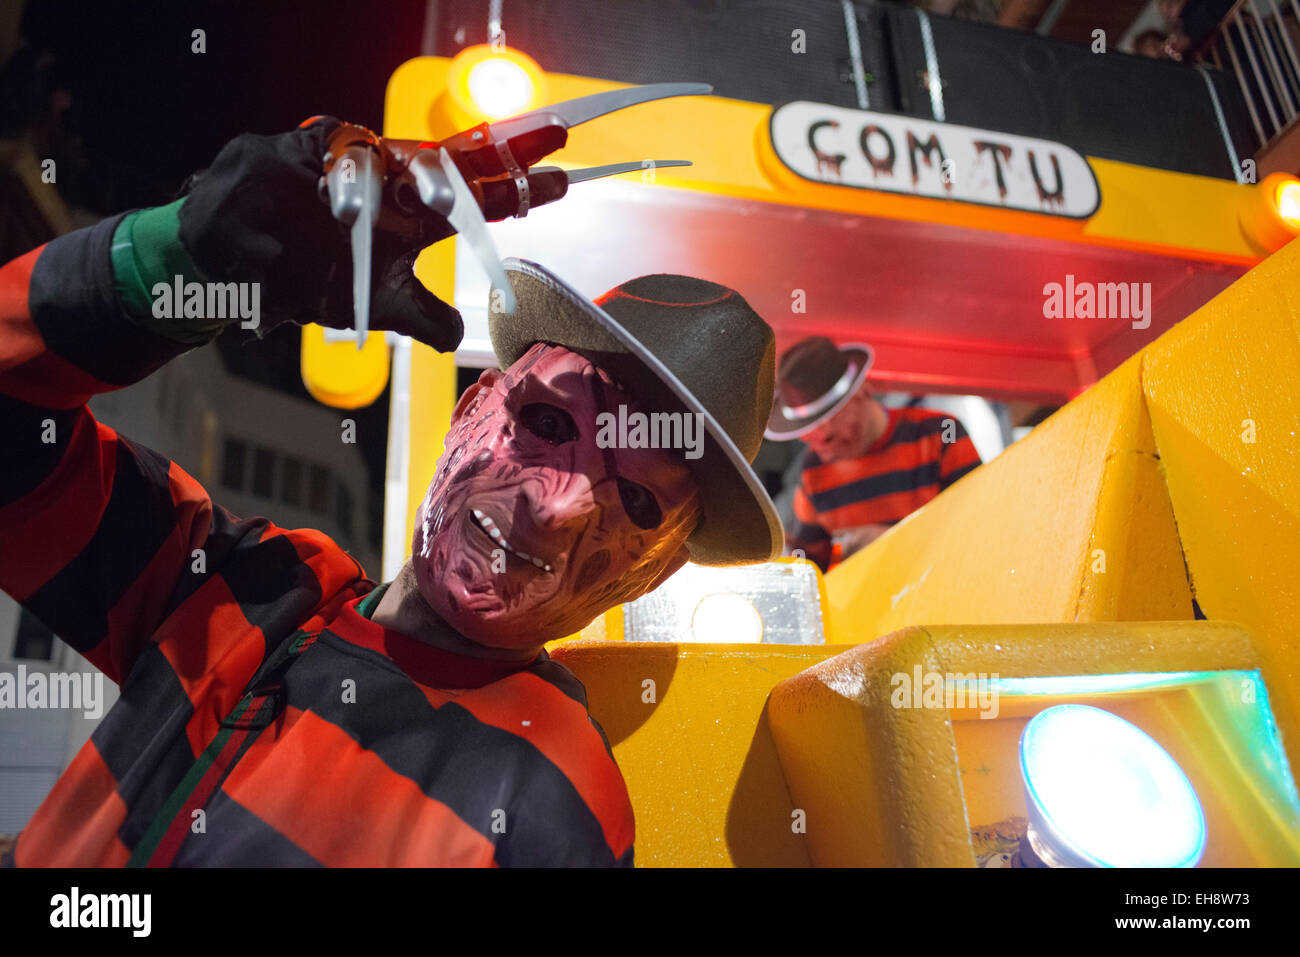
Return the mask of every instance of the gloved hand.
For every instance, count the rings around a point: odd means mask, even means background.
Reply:
[[[179,212],[179,240],[206,280],[260,282],[261,309],[273,322],[286,319],[300,323],[315,322],[335,328],[353,328],[352,264],[347,229],[334,219],[318,192],[327,139],[341,121],[323,116],[304,128],[272,136],[244,134],[228,142],[208,169],[194,178]],[[433,296],[413,274],[413,262],[420,249],[405,247],[384,233],[374,233],[370,326],[408,335],[444,353],[455,349],[463,337],[463,323],[457,310]],[[445,236],[455,233],[448,225]]]

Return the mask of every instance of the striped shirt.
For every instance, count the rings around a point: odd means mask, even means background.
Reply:
[[[787,534],[790,548],[799,548],[825,571],[843,559],[831,539],[840,530],[874,524],[893,525],[926,503],[981,464],[980,457],[961,423],[948,414],[915,407],[889,409],[889,421],[885,431],[865,454],[856,458],[824,463],[810,448],[805,454],[801,480],[794,499],[795,522]]]
[[[0,269],[0,442],[6,465],[0,476],[0,586],[121,686],[121,696],[21,834],[14,853],[17,865],[448,865],[632,865],[633,816],[626,788],[603,733],[588,714],[583,686],[543,652],[528,663],[457,656],[369,621],[381,592],[344,550],[319,531],[281,529],[264,518],[236,519],[178,466],[97,422],[84,404],[90,396],[138,381],[188,347],[135,326],[116,301],[108,247],[118,218],[55,240]]]

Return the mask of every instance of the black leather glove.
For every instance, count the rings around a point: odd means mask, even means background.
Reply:
[[[191,179],[189,191],[179,211],[180,242],[209,281],[259,281],[263,313],[274,323],[279,321],[314,322],[337,329],[354,327],[351,255],[347,229],[333,218],[318,189],[328,137],[341,123],[333,117],[321,117],[307,127],[274,136],[244,134],[227,143],[209,169]],[[460,313],[431,294],[413,274],[413,262],[419,251],[376,231],[373,250],[370,327],[406,334],[442,352],[453,351],[464,336]]]

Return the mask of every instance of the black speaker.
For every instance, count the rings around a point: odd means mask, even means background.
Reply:
[[[928,21],[947,122],[1059,141],[1083,153],[1153,167],[1225,178],[1236,176],[1204,75],[1190,66],[1111,52],[1094,55],[1089,46],[970,21],[930,15]],[[502,24],[508,44],[533,56],[545,69],[630,83],[695,81],[711,83],[719,96],[772,104],[801,99],[852,108],[858,106],[843,4],[828,0],[504,0]],[[929,63],[920,14],[914,6],[860,0],[853,5],[871,110],[935,119],[929,87]],[[438,5],[436,50],[445,57],[487,39],[487,0],[443,0]],[[1234,78],[1209,70],[1239,161],[1254,154],[1253,133]],[[794,53],[795,31],[802,31],[803,53]]]
[[[1093,53],[1090,46],[969,21],[933,16],[928,20],[941,84],[943,112],[946,122],[1059,141],[1085,154],[1157,168],[1224,178],[1236,176],[1207,82],[1213,84],[1238,161],[1254,154],[1254,142],[1244,104],[1234,79],[1212,68],[1204,74],[1190,65],[1149,59],[1117,52]],[[927,86],[928,64],[921,21],[913,8],[891,7],[886,10],[896,63],[900,112],[935,119]]]

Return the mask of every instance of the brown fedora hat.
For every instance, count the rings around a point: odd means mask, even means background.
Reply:
[[[648,275],[624,283],[592,303],[542,266],[526,261],[508,258],[503,264],[518,303],[514,315],[500,312],[500,296],[491,296],[488,332],[499,363],[508,368],[536,342],[549,342],[582,353],[634,395],[646,410],[699,413],[706,433],[702,456],[683,460],[696,477],[702,498],[703,517],[686,544],[692,561],[710,566],[766,561],[781,555],[785,537],[775,506],[750,465],[760,445],[774,392],[774,333],[735,290],[707,281],[678,275]]]
[[[797,438],[814,429],[834,415],[861,387],[873,360],[873,349],[863,344],[849,344],[839,349],[828,337],[810,337],[799,342],[783,353],[778,369],[775,401],[765,434],[772,441],[785,441]]]

